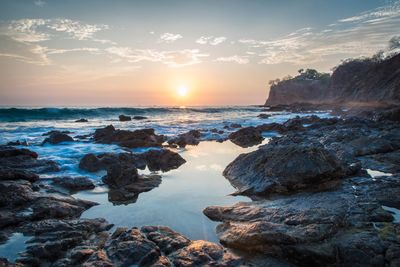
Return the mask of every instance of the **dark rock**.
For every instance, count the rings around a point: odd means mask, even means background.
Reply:
[[[141,266],[149,266],[153,263],[157,261],[160,256],[160,251],[158,247],[154,243],[149,240],[141,233],[139,229],[133,228],[129,230],[125,228],[118,228],[114,233],[109,241],[105,245],[105,249],[110,260],[117,266],[130,266],[134,265]]]
[[[130,121],[133,119],[129,116],[123,115],[119,115],[119,121]]]
[[[262,113],[260,114],[256,117],[263,119],[267,119],[271,117],[271,115],[269,114]]]
[[[253,152],[246,154],[242,154],[226,167],[223,174],[239,192],[247,194],[267,194],[282,193],[284,194],[307,188],[316,188],[327,182],[345,177],[349,168],[345,165],[331,152],[316,144],[306,145],[293,143],[288,145],[277,145],[273,144],[268,144]],[[334,183],[328,186],[335,185]]]
[[[72,137],[71,137],[66,134],[59,131],[55,131],[51,133],[48,138],[46,138],[43,142],[43,144],[48,143],[53,144],[57,144],[63,142],[70,142],[74,141]]]
[[[133,119],[136,120],[143,120],[148,118],[144,116],[143,116],[134,116]]]
[[[124,130],[117,130],[111,125],[101,129],[97,129],[94,134],[94,138],[95,142],[99,143],[112,144],[117,144],[121,146],[130,148],[147,147],[161,147],[165,137],[154,134],[154,129],[144,129],[132,131]]]
[[[32,201],[37,198],[37,195],[33,192],[31,183],[25,180],[19,180],[9,181],[0,181],[0,207],[4,207],[7,206],[12,207],[16,207],[29,204]]]
[[[38,180],[39,180],[39,176],[36,174],[32,172],[28,171],[15,169],[0,167],[0,181],[3,180],[26,180],[30,182],[34,182]]]
[[[231,125],[230,123],[230,128],[240,128],[243,126],[240,124],[236,123],[232,123]]]
[[[135,167],[139,169],[145,169],[147,163],[145,159],[142,154],[122,153],[117,154],[115,153],[107,153],[96,155],[90,153],[85,155],[80,161],[79,166],[82,169],[91,172],[95,172],[101,170],[106,170],[113,165],[118,164],[126,165],[130,165]]]
[[[56,177],[52,179],[53,183],[60,186],[72,191],[87,190],[89,190],[95,188],[95,186],[92,180],[86,177]]]
[[[85,122],[88,122],[88,120],[83,118],[79,119],[74,121],[76,122],[83,123]]]
[[[230,134],[228,137],[232,142],[242,147],[248,147],[253,146],[259,144],[263,141],[264,138],[262,136],[260,131],[256,128],[251,126],[252,127],[249,127],[243,128],[235,132]]]
[[[190,244],[191,241],[180,233],[176,232],[169,228],[164,226],[145,226],[141,228],[142,232],[146,234],[147,238],[155,243],[159,247],[161,251],[167,255]]]
[[[187,145],[198,145],[199,143],[199,139],[201,136],[201,135],[200,131],[196,130],[190,130],[189,132],[181,134],[176,137],[169,140],[168,139],[168,144],[173,145],[171,144],[176,144],[180,147],[184,147]]]
[[[28,146],[28,142],[26,141],[22,141],[18,140],[16,141],[12,141],[7,143],[7,146]]]
[[[350,262],[359,266],[384,266],[385,252],[387,248],[399,243],[398,233],[392,227],[397,225],[389,222],[394,218],[388,212],[382,209],[381,205],[388,204],[393,207],[400,207],[400,201],[392,197],[400,192],[400,180],[395,177],[383,177],[378,181],[363,177],[354,177],[344,181],[342,185],[334,190],[315,193],[301,193],[288,197],[264,201],[242,202],[229,207],[208,207],[203,211],[210,219],[224,222],[217,227],[217,233],[222,244],[234,248],[288,259],[292,262],[304,266],[309,266],[333,264],[339,266],[345,265]]]
[[[0,146],[0,169],[13,169],[13,171],[28,172],[39,173],[59,171],[59,167],[57,163],[53,161],[49,160],[43,160],[37,159],[38,157],[37,153],[34,152],[27,149],[19,149],[14,147],[8,146]]]
[[[133,184],[137,181],[139,176],[136,167],[132,166],[128,166],[119,164],[115,164],[110,166],[107,170],[107,175],[102,178],[103,182],[109,186],[111,188],[123,188],[128,185]]]
[[[69,131],[62,131],[56,130],[52,130],[48,132],[47,132],[41,135],[44,136],[49,136],[54,133],[60,133],[67,134],[71,134],[71,132]]]
[[[169,171],[170,170],[179,168],[180,166],[186,162],[178,153],[170,151],[171,150],[166,149],[156,150],[153,149],[139,155],[143,158],[144,158],[150,171],[157,171],[161,170],[163,172]]]

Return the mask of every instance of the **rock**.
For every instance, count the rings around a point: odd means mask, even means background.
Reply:
[[[272,116],[269,114],[262,113],[260,114],[256,117],[263,119],[267,119]]]
[[[167,255],[190,244],[191,241],[180,233],[176,232],[169,228],[164,226],[145,226],[141,228],[142,232],[146,234],[147,238],[155,243],[159,247],[161,251]]]
[[[96,155],[89,153],[84,156],[80,161],[79,168],[91,172],[95,172],[101,170],[106,170],[113,165],[118,164],[127,165],[131,165],[139,169],[145,169],[147,163],[145,159],[141,154],[123,153],[115,154],[117,153],[107,153]]]
[[[37,193],[33,192],[31,183],[25,180],[16,180],[12,181],[0,181],[0,207],[16,207],[20,206],[27,205],[32,201],[37,198]]]
[[[168,139],[168,144],[173,145],[173,144],[177,144],[180,147],[184,147],[187,145],[198,145],[199,143],[199,139],[201,136],[201,135],[200,131],[196,130],[190,130],[189,132],[181,134],[176,137],[169,140]]]
[[[136,167],[132,166],[128,166],[119,164],[115,164],[110,166],[107,170],[107,175],[102,178],[103,182],[109,186],[111,188],[123,188],[128,185],[135,183],[138,179],[139,176]]]
[[[83,118],[80,119],[74,121],[80,123],[83,123],[88,122],[88,120]]]
[[[101,129],[97,129],[94,134],[94,141],[98,143],[113,144],[117,144],[121,146],[130,148],[147,147],[161,147],[164,141],[164,137],[160,135],[156,135],[154,132],[154,129],[144,129],[132,131],[124,130],[117,130],[111,125]]]
[[[317,144],[306,145],[299,143],[293,143],[286,145],[276,144],[272,142],[251,153],[239,155],[235,160],[226,167],[223,174],[240,193],[247,194],[259,194],[263,195],[276,194],[286,194],[301,190],[313,188],[316,189],[320,186],[325,187],[324,183],[334,180],[340,179],[346,176],[349,169],[350,168],[338,160],[336,155]],[[335,183],[327,185],[329,187],[336,184]]]
[[[248,147],[253,146],[259,144],[263,141],[264,138],[262,136],[260,131],[256,128],[251,126],[252,127],[249,127],[243,128],[235,132],[230,134],[228,137],[232,142],[242,147]]]
[[[186,162],[178,153],[170,151],[171,150],[166,149],[156,150],[153,149],[139,155],[143,158],[144,158],[150,171],[157,171],[161,170],[163,172],[169,171],[170,170],[179,168],[180,166]]]
[[[105,249],[110,260],[117,266],[130,266],[134,265],[141,266],[149,266],[153,263],[157,261],[160,256],[160,252],[158,247],[154,243],[149,240],[141,233],[139,229],[133,228],[129,230],[125,228],[118,228],[114,233],[109,241],[105,245]]]
[[[52,130],[48,132],[47,132],[41,135],[44,136],[49,136],[54,133],[60,133],[67,134],[71,134],[71,132],[69,131],[62,131],[56,130]]]
[[[130,121],[133,119],[129,116],[123,115],[119,115],[119,121]]]
[[[231,125],[230,123],[230,128],[240,128],[243,126],[240,124],[236,123],[232,123]]]
[[[28,146],[28,142],[25,140],[26,141],[22,141],[16,140],[18,141],[12,141],[7,143],[7,146]]]
[[[42,144],[48,143],[53,144],[58,144],[62,142],[70,142],[74,141],[72,137],[71,137],[66,134],[59,131],[55,131],[51,133],[48,138],[45,139]]]
[[[379,181],[364,177],[355,177],[346,180],[335,190],[313,193],[302,193],[282,198],[249,202],[241,202],[229,207],[207,207],[203,213],[211,219],[222,222],[217,228],[217,233],[222,244],[237,249],[254,252],[259,252],[265,255],[288,259],[295,264],[305,266],[345,265],[350,262],[359,266],[385,266],[384,259],[387,249],[400,241],[395,229],[389,228],[398,225],[389,222],[393,220],[390,213],[381,208],[384,203],[393,207],[400,207],[400,200],[392,198],[400,192],[400,179],[392,177],[382,177]]]
[[[53,161],[49,160],[42,160],[38,159],[38,154],[34,152],[27,149],[21,149],[9,146],[0,146],[0,169],[4,169],[6,172],[11,169],[16,174],[21,175],[24,171],[25,175],[32,176],[32,179],[35,179],[32,174],[26,172],[34,173],[38,173],[51,172],[59,171],[59,167],[57,163]]]
[[[32,172],[23,170],[13,169],[5,167],[0,167],[0,181],[3,180],[26,180],[30,182],[34,182],[38,180],[39,180],[39,176],[36,174]]]
[[[92,180],[86,177],[56,177],[52,179],[53,183],[60,186],[72,191],[87,190],[93,189],[96,187],[95,186]]]
[[[143,116],[134,116],[133,119],[136,120],[140,120],[149,119],[147,117]]]

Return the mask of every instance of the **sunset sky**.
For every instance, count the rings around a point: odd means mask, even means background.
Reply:
[[[269,80],[295,74],[299,68],[314,68],[326,72],[346,58],[372,55],[377,50],[386,49],[389,39],[400,34],[400,2],[383,0],[304,0],[249,0],[113,1],[109,0],[75,1],[61,1],[41,0],[13,1],[1,0],[0,8],[0,105],[11,106],[124,106],[151,105],[233,105],[262,104],[267,97]]]

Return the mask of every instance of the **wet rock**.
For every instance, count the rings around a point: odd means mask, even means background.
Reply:
[[[95,186],[92,180],[86,177],[56,177],[52,179],[53,183],[69,190],[74,191],[85,190],[89,190],[95,188]]]
[[[150,171],[157,171],[161,170],[163,172],[169,171],[170,170],[179,168],[180,166],[186,162],[178,153],[171,151],[167,149],[155,150],[153,149],[141,154],[139,156],[145,160]]]
[[[239,155],[235,160],[226,167],[223,174],[240,193],[247,194],[259,194],[263,195],[276,194],[285,194],[304,189],[317,188],[321,186],[324,188],[336,185],[335,183],[322,185],[325,183],[345,177],[349,169],[349,167],[340,162],[336,155],[326,149],[321,145],[315,144],[307,145],[294,143],[286,145],[278,145],[270,143],[251,153]]]
[[[52,130],[48,132],[47,132],[41,135],[44,136],[49,136],[54,133],[60,133],[67,134],[71,134],[71,132],[69,131],[62,131],[56,130]]]
[[[32,201],[37,198],[36,194],[33,192],[31,182],[24,180],[17,180],[9,181],[0,181],[0,207],[16,207],[29,204]]]
[[[176,232],[169,228],[164,226],[145,226],[141,228],[142,232],[146,234],[147,238],[155,243],[159,247],[161,251],[167,255],[190,244],[191,241],[180,233]]]
[[[80,123],[83,123],[88,122],[88,120],[83,118],[80,119],[74,121]]]
[[[259,144],[263,141],[264,138],[262,136],[260,131],[256,128],[251,126],[252,127],[249,127],[243,128],[235,132],[230,134],[228,137],[232,142],[242,147],[248,147],[253,146]]]
[[[129,116],[123,115],[119,115],[119,121],[130,121],[133,119]]]
[[[99,143],[112,144],[117,144],[121,146],[130,148],[147,147],[161,147],[164,141],[164,137],[160,135],[156,135],[154,132],[154,129],[144,129],[132,131],[124,130],[117,130],[111,125],[101,129],[97,129],[94,134],[94,138],[95,142]]]
[[[107,175],[102,178],[103,182],[109,186],[111,188],[121,188],[134,183],[137,181],[139,176],[136,167],[132,166],[128,166],[119,164],[114,164],[109,167],[107,171]]]
[[[59,131],[53,131],[49,136],[49,137],[44,140],[42,144],[48,143],[53,144],[58,144],[64,142],[70,142],[74,141],[73,138],[66,134]]]
[[[399,150],[391,152],[374,154],[361,157],[357,158],[362,162],[362,164],[365,168],[369,168],[369,169],[381,171],[387,173],[399,173],[400,171],[400,150]]]
[[[79,135],[73,137],[76,139],[86,139],[90,137],[92,135],[89,134],[85,134],[87,135]]]
[[[171,144],[175,144],[179,146],[180,147],[184,147],[187,145],[198,145],[199,143],[199,139],[201,136],[201,132],[197,130],[192,130],[188,132],[181,134],[176,137],[169,140],[168,139],[168,144],[173,145]]]
[[[39,176],[36,174],[35,173],[23,170],[13,169],[5,167],[0,167],[0,181],[5,180],[26,180],[30,182],[34,182],[38,180],[39,180]]]
[[[7,143],[7,146],[28,146],[28,142],[26,141],[22,141],[18,140],[16,141],[12,141]]]
[[[230,128],[240,128],[243,126],[240,124],[236,123],[232,123],[231,125],[230,123]]]
[[[160,253],[159,249],[154,243],[149,240],[141,233],[139,229],[133,228],[129,230],[125,228],[125,229],[118,228],[114,233],[109,241],[105,245],[105,249],[109,258],[115,265],[120,266],[130,266],[134,265],[141,266],[145,266],[150,265],[158,260]]]
[[[257,116],[257,117],[263,119],[267,119],[271,117],[271,115],[269,114],[262,113],[258,115]]]
[[[11,169],[15,171],[39,173],[59,171],[59,167],[57,163],[53,161],[49,160],[44,160],[38,159],[38,155],[37,153],[27,149],[21,149],[9,146],[0,146],[0,168]]]
[[[261,132],[275,132],[282,133],[286,132],[286,127],[281,124],[277,123],[270,123],[268,124],[264,124],[256,126],[256,130],[257,129]]]
[[[378,181],[362,177],[354,177],[344,181],[341,187],[330,191],[314,193],[301,193],[288,197],[265,201],[243,202],[227,207],[208,206],[203,213],[211,219],[223,222],[217,228],[217,233],[222,244],[234,248],[254,252],[258,251],[266,255],[288,259],[292,262],[304,266],[309,266],[333,264],[339,266],[346,265],[350,262],[359,266],[385,266],[385,251],[400,241],[396,230],[387,230],[397,225],[389,222],[393,220],[390,213],[382,209],[381,205],[386,203],[396,207],[400,207],[400,200],[392,198],[400,192],[400,181],[393,177],[383,177]]]
[[[134,116],[133,119],[136,120],[140,120],[149,119],[147,117],[143,116]]]
[[[135,167],[139,169],[145,169],[146,165],[146,161],[140,154],[124,153],[118,153],[120,154],[112,153],[107,153],[96,155],[91,153],[87,154],[80,160],[79,167],[84,170],[91,172],[95,172],[101,170],[106,170],[113,165],[118,164],[126,165],[130,165]]]

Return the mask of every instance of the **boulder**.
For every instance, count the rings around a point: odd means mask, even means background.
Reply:
[[[154,133],[154,129],[144,129],[132,131],[124,130],[117,130],[111,125],[101,129],[97,129],[94,134],[94,141],[98,143],[115,144],[119,145],[123,147],[131,148],[146,147],[161,147],[164,141],[164,137],[161,135],[157,135]]]
[[[271,117],[271,115],[269,114],[262,113],[256,116],[259,118],[262,119],[267,119]]]
[[[251,126],[252,127],[249,127],[243,128],[235,132],[231,133],[228,137],[233,143],[242,147],[248,147],[253,146],[259,144],[263,141],[264,138],[262,136],[260,131],[256,128]]]
[[[201,136],[201,135],[200,131],[196,130],[190,130],[189,132],[181,134],[176,137],[172,138],[169,141],[168,139],[168,144],[172,145],[175,144],[179,146],[180,147],[184,147],[187,145],[198,145],[199,143],[199,139]]]
[[[53,144],[58,144],[62,142],[70,142],[74,141],[74,139],[68,135],[59,131],[55,131],[51,133],[48,138],[45,139],[42,144],[48,143]]]
[[[119,121],[130,121],[133,119],[129,116],[123,115],[119,115]]]
[[[56,177],[52,179],[53,183],[67,189],[72,191],[87,190],[94,189],[95,185],[92,180],[86,177]]]
[[[157,171],[161,170],[163,172],[169,171],[170,170],[179,168],[180,166],[186,162],[178,153],[171,151],[167,149],[155,150],[153,149],[139,155],[145,160],[150,171]]]
[[[38,180],[39,180],[39,176],[36,174],[32,172],[24,170],[13,169],[5,167],[0,167],[0,181],[5,180],[26,180],[30,182],[34,182]]]
[[[350,169],[350,167],[341,162],[334,154],[326,149],[322,145],[314,144],[298,144],[294,143],[285,145],[270,143],[251,153],[239,155],[235,160],[226,167],[223,174],[240,193],[252,195],[253,194],[267,195],[272,194],[286,194],[301,190],[314,188],[315,190],[320,186],[327,186],[327,182],[340,179],[346,176]],[[334,183],[329,186],[335,185]]]

